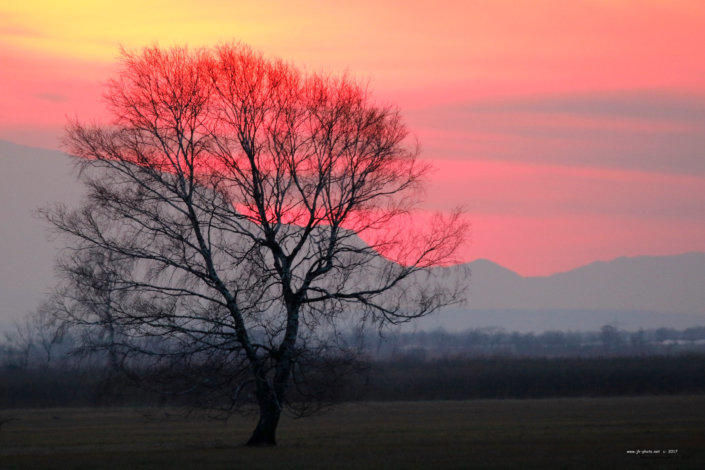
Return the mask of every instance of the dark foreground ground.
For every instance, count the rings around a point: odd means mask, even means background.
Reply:
[[[253,426],[253,417],[231,419],[227,424],[196,417],[164,416],[164,411],[125,408],[79,409],[0,410],[0,417],[16,419],[0,427],[0,468],[86,468],[201,468],[251,469],[255,468],[572,468],[705,468],[705,396],[661,396],[657,397],[581,398],[529,400],[499,400],[371,403],[344,405],[317,417],[298,420],[286,419],[281,423],[278,447],[273,449],[251,449],[240,446]],[[662,452],[639,455],[628,451]]]

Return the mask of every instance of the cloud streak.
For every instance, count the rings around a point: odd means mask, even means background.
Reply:
[[[427,149],[442,158],[471,159],[475,158],[582,166],[590,166],[705,175],[705,94],[642,91],[634,91],[563,95],[546,95],[481,101],[415,109],[409,117],[419,130]]]

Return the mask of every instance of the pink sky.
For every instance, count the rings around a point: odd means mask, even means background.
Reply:
[[[156,43],[200,46],[236,39],[310,69],[347,72],[368,82],[377,99],[397,104],[422,144],[423,156],[436,164],[427,193],[426,209],[445,210],[459,205],[466,208],[473,227],[471,241],[463,253],[463,259],[488,258],[526,275],[542,275],[617,256],[705,251],[705,20],[705,2],[668,0],[521,1],[517,0],[438,2],[365,1],[345,2],[229,2],[218,0],[148,2],[132,0],[111,2],[89,1],[26,1],[0,7],[0,139],[56,149],[67,115],[88,119],[105,117],[100,99],[103,84],[110,75],[119,45],[134,48]]]

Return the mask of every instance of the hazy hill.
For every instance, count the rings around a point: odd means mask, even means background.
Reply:
[[[628,258],[624,257],[607,262],[595,262],[573,270],[544,277],[523,277],[490,261],[480,260],[470,263],[472,275],[471,296],[471,307],[478,309],[548,309],[589,308],[597,310],[655,310],[664,313],[678,313],[705,314],[705,253],[688,253],[672,256],[645,256]]]
[[[523,277],[512,271],[487,260],[478,260],[471,263],[470,302],[466,308],[448,311],[418,323],[418,328],[433,328],[462,329],[493,326],[519,331],[557,329],[593,329],[610,322],[626,328],[671,326],[682,328],[705,323],[705,253],[689,253],[672,256],[621,258],[607,262],[597,262],[566,272],[544,277]],[[37,208],[55,201],[73,203],[80,198],[81,188],[74,175],[70,158],[60,152],[26,147],[0,141],[0,269],[0,328],[7,325],[8,321],[34,308],[53,283],[53,260],[61,243],[47,241],[48,225],[33,214]],[[449,276],[458,276],[462,270],[449,266]]]
[[[596,329],[605,324],[611,323],[627,329],[667,327],[683,328],[705,324],[705,253],[694,252],[669,256],[622,257],[608,262],[597,262],[569,271],[543,277],[523,277],[514,272],[487,260],[478,260],[469,264],[471,275],[469,304],[463,309],[454,309],[424,320],[419,326],[425,328],[442,327],[450,329],[495,326],[518,331],[539,331],[549,329]]]
[[[0,247],[0,327],[7,325],[8,321],[34,308],[53,283],[53,263],[58,245],[48,240],[48,225],[36,215],[36,209],[55,201],[75,202],[80,197],[81,187],[73,175],[72,166],[69,157],[54,151],[20,146],[0,140]]]

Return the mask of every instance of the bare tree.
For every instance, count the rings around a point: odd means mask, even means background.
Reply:
[[[363,87],[348,77],[307,74],[279,60],[270,60],[242,45],[226,45],[210,50],[148,48],[139,53],[124,52],[120,72],[109,85],[106,98],[114,120],[110,125],[69,124],[66,149],[76,156],[89,193],[82,207],[73,211],[59,206],[47,212],[50,222],[74,241],[67,250],[68,259],[87,260],[83,253],[104,253],[105,263],[128,263],[110,271],[110,291],[121,293],[119,301],[111,302],[109,325],[119,336],[104,336],[126,364],[139,358],[139,370],[161,371],[172,386],[188,371],[199,370],[200,379],[196,387],[183,382],[183,391],[196,389],[202,398],[221,392],[216,401],[230,410],[254,401],[259,408],[259,420],[248,445],[274,445],[277,424],[284,406],[303,412],[311,408],[302,405],[308,397],[322,399],[321,383],[330,386],[343,378],[356,348],[347,333],[365,325],[399,324],[462,300],[463,285],[437,278],[432,267],[451,261],[467,230],[459,213],[437,218],[421,233],[407,228],[427,167],[419,163],[415,146],[395,107],[376,105]],[[107,316],[95,309],[81,309],[72,319],[84,325],[105,325]],[[89,280],[97,270],[72,270]]]
[[[82,357],[99,351],[104,353],[109,366],[108,373],[113,373],[121,369],[119,350],[123,341],[120,329],[120,323],[116,319],[120,306],[129,305],[131,290],[125,288],[124,279],[129,278],[133,262],[132,258],[121,256],[115,252],[98,248],[89,244],[81,244],[68,252],[58,263],[58,269],[62,281],[49,301],[45,303],[46,307],[62,325],[72,325],[72,333],[81,335],[77,340],[77,348],[73,352]]]
[[[14,365],[22,369],[39,366],[46,367],[52,363],[56,349],[63,341],[66,331],[66,324],[59,319],[54,308],[54,297],[50,297],[37,308],[15,324],[13,329],[4,333],[4,355],[2,362]]]

